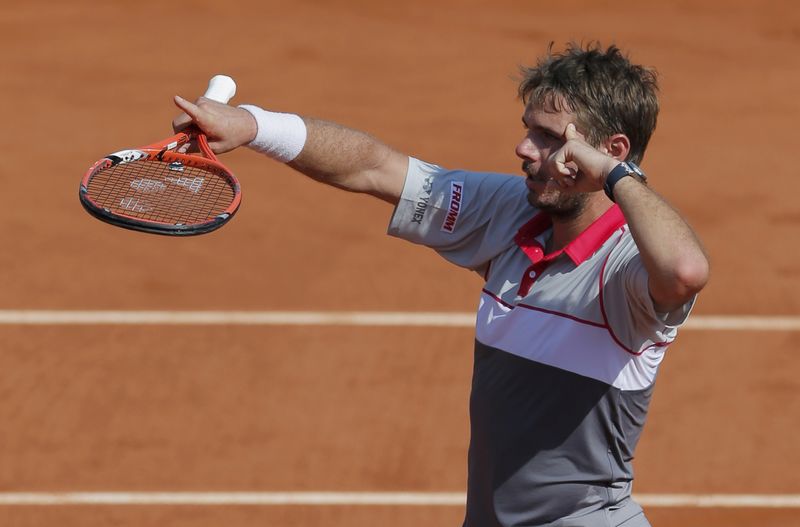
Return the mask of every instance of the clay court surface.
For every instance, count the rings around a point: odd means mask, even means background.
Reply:
[[[777,329],[768,322],[797,315],[800,305],[797,118],[800,113],[800,9],[794,1],[607,2],[310,0],[167,3],[34,0],[0,6],[0,98],[3,111],[0,166],[5,198],[0,217],[6,243],[0,255],[0,311],[13,314],[44,311],[471,312],[482,281],[439,260],[435,253],[384,236],[391,209],[383,203],[321,187],[250,151],[235,152],[223,158],[242,180],[244,199],[239,215],[219,232],[190,239],[170,239],[115,229],[85,215],[77,199],[78,181],[92,161],[108,152],[151,142],[170,134],[173,93],[195,98],[213,73],[228,73],[240,83],[236,101],[326,118],[371,132],[405,152],[446,166],[519,173],[513,149],[522,132],[514,73],[546,50],[549,41],[592,40],[616,43],[661,73],[663,113],[643,166],[656,189],[679,208],[696,228],[712,256],[713,279],[696,306],[695,317],[759,315],[766,324],[749,330],[687,329],[668,352],[635,464],[637,495],[760,496],[754,507],[645,506],[655,527],[780,527],[800,525],[800,360],[796,329]],[[0,324],[0,501],[18,493],[136,493],[411,492],[429,496],[464,492],[473,331],[469,327],[195,324],[24,324],[12,321]],[[249,504],[25,504],[9,499],[0,506],[2,526],[421,526],[458,526],[463,516],[463,505]],[[789,497],[780,507],[765,506],[775,496]]]

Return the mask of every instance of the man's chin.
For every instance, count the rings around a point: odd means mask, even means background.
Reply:
[[[540,211],[552,217],[564,220],[568,220],[577,217],[584,210],[586,203],[586,194],[577,194],[557,197],[545,195],[540,195],[532,191],[527,194],[527,201],[534,207]]]
[[[528,192],[527,197],[528,202],[534,207],[541,210],[556,208],[558,207],[561,200],[557,197],[546,194],[541,194],[531,190]]]

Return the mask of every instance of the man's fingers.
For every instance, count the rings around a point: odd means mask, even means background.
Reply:
[[[198,119],[199,116],[202,111],[198,106],[189,101],[188,101],[177,95],[173,97],[176,105],[194,120]]]
[[[173,131],[177,133],[185,130],[192,125],[197,118],[198,114],[201,110],[195,105],[177,95],[173,98],[175,103],[184,113],[174,118],[172,124]]]
[[[247,119],[253,119],[248,112],[227,105],[202,96],[193,103],[177,95],[173,98],[175,105],[184,112],[173,120],[173,129],[177,132],[184,131],[192,125],[207,135],[211,149],[216,153],[224,153],[250,141],[251,139],[244,140],[237,142],[232,137],[241,126],[242,117],[239,113],[247,114]],[[189,152],[195,151],[195,145],[191,145]]]
[[[570,170],[568,163],[568,153],[564,147],[555,152],[552,157],[552,162],[555,167],[557,172],[565,176],[570,176],[572,172]]]
[[[182,114],[173,119],[172,124],[173,132],[177,133],[185,130],[192,125],[192,118],[185,114]]]
[[[559,173],[564,176],[569,177],[574,175],[578,172],[573,169],[565,162],[561,161],[562,162],[557,162],[556,167]]]

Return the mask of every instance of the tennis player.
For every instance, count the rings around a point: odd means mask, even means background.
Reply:
[[[201,98],[195,104],[176,96],[176,104],[185,112],[172,123],[177,130],[195,122],[208,136],[216,153],[247,145],[323,183],[381,198],[395,206],[388,233],[432,248],[452,263],[478,272],[485,280],[477,315],[473,380],[470,404],[471,433],[465,527],[524,526],[649,526],[641,507],[631,498],[633,475],[631,463],[645,420],[659,365],[709,276],[709,263],[694,232],[678,213],[649,187],[640,165],[656,123],[658,111],[656,75],[649,69],[632,63],[617,47],[586,46],[570,45],[558,52],[551,50],[533,66],[525,69],[519,86],[524,132],[516,148],[523,176],[452,170],[403,154],[362,132],[305,116],[276,113],[254,106],[232,107]]]

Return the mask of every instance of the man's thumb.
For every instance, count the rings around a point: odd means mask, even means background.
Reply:
[[[578,134],[575,126],[573,123],[569,123],[566,128],[565,132],[565,136],[566,140],[578,139],[579,138],[579,134]]]

